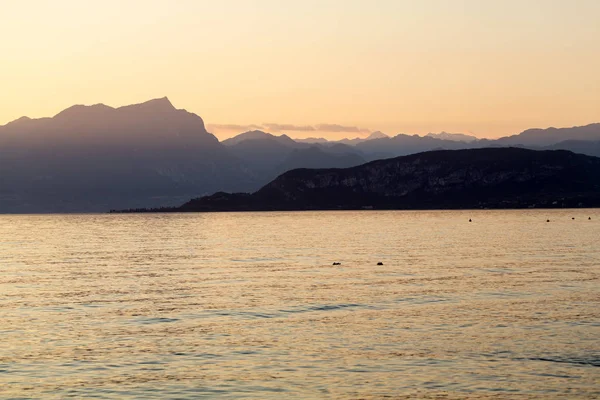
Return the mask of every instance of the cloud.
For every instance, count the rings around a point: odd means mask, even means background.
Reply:
[[[208,124],[207,127],[208,130],[230,130],[244,132],[242,131],[257,130],[261,130],[266,129],[262,126],[253,124],[246,125],[228,124]]]
[[[269,123],[263,123],[262,125],[269,130],[274,132],[285,131],[300,131],[307,132],[311,131],[332,132],[340,132],[363,133],[370,133],[369,129],[362,128],[354,126],[347,126],[336,124],[327,124],[327,123],[315,125],[295,125],[291,124]]]
[[[208,124],[206,128],[210,131],[232,131],[243,132],[251,130],[262,130],[275,133],[284,132],[317,132],[344,133],[356,133],[363,134],[370,133],[369,129],[353,126],[348,126],[337,124],[324,123],[315,125],[299,125],[283,123],[263,123],[259,125],[255,124],[242,125],[234,124]]]
[[[262,123],[268,130],[273,132],[288,131],[314,131],[316,130],[313,126],[307,125],[280,124],[278,123]]]
[[[368,133],[371,131],[368,129],[362,128],[354,126],[346,126],[335,124],[320,124],[315,127],[317,131],[336,132],[343,132],[364,133]]]

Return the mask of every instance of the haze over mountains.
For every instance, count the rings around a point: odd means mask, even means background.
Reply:
[[[91,106],[73,106],[50,118],[31,119],[24,117],[0,127],[0,212],[84,212],[143,207],[175,206],[189,199],[220,191],[239,192],[253,192],[288,170],[298,168],[343,168],[356,166],[373,160],[442,149],[453,150],[487,147],[520,146],[535,149],[564,149],[600,157],[600,124],[560,129],[531,129],[516,135],[495,140],[477,139],[468,135],[443,133],[424,136],[400,134],[392,137],[377,131],[368,137],[333,141],[320,138],[312,140],[295,140],[284,134],[277,136],[263,131],[249,131],[221,142],[206,130],[202,118],[195,114],[176,109],[166,97],[134,105],[116,108],[100,104]]]
[[[479,140],[477,137],[460,133],[452,133],[442,132],[440,133],[429,133],[425,136],[446,140],[460,141],[467,142],[471,142]]]

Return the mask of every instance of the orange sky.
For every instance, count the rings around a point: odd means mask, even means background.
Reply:
[[[309,0],[296,2],[273,0],[199,0],[9,1],[0,1],[0,53],[2,57],[0,80],[0,125],[24,115],[32,117],[51,116],[70,105],[104,103],[115,107],[167,95],[175,106],[200,114],[212,131],[222,138],[240,132],[226,125],[295,126],[342,125],[349,131],[340,133],[338,127],[314,131],[280,130],[292,136],[363,136],[378,129],[387,133],[470,132],[480,137],[498,137],[532,127],[569,126],[600,122],[600,0],[512,0],[496,1],[466,0]]]

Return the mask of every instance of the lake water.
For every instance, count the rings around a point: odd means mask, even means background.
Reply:
[[[406,398],[461,399],[600,398],[600,210],[533,210],[529,211],[337,212],[0,216],[0,398],[216,398]]]

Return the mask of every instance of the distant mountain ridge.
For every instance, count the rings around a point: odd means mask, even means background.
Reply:
[[[288,136],[284,134],[278,136],[258,130],[253,130],[242,133],[233,137],[222,141],[223,145],[231,146],[235,145],[247,140],[274,140],[282,144],[295,146],[298,143]]]
[[[314,144],[297,142],[284,134],[279,136],[256,130],[246,132],[221,142],[227,146],[229,152],[245,162],[247,166],[256,176],[259,181],[265,183],[289,169],[302,167],[307,168],[343,167],[359,165],[365,162],[356,149],[339,143]]]
[[[555,128],[553,127],[545,129],[528,129],[516,135],[504,137],[496,140],[495,142],[500,145],[544,146],[552,145],[563,141],[572,140],[580,140],[595,141],[600,140],[600,122],[587,125],[568,128]]]
[[[417,135],[400,134],[393,136],[384,135],[376,137],[334,140],[330,141],[324,138],[295,139],[298,141],[312,143],[343,143],[354,146],[376,139],[386,138],[395,139],[396,143],[402,138],[413,138],[412,141],[419,140],[423,140],[423,146],[427,147],[426,138],[442,140],[446,142],[450,141],[469,144],[467,148],[497,146],[520,146],[534,148],[540,148],[555,145],[561,142],[576,140],[579,141],[600,141],[600,123],[593,123],[588,125],[563,128],[529,129],[517,134],[494,139],[478,138],[474,136],[460,133],[449,133],[445,132],[437,133],[429,133],[423,136]]]
[[[331,141],[324,138],[317,138],[297,139],[295,140],[301,143],[315,143],[319,144],[330,143],[338,143],[353,146],[363,142],[376,139],[385,138],[390,137],[384,133],[379,131],[375,131],[370,134],[365,138],[361,138],[357,137],[353,139],[343,138],[345,139],[335,140]]]
[[[439,139],[448,140],[467,142],[471,142],[479,140],[477,137],[460,133],[452,133],[442,132],[440,133],[429,133],[425,136]]]

